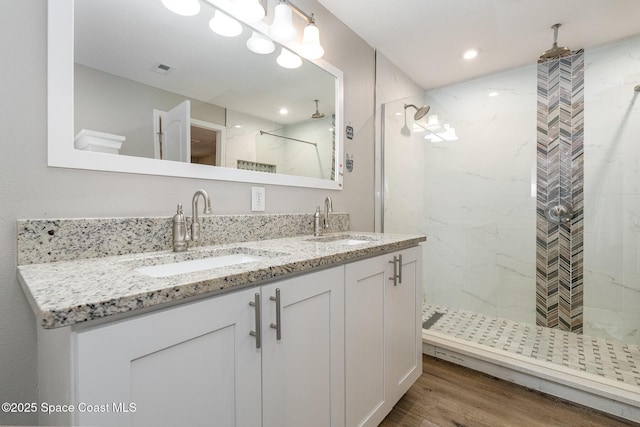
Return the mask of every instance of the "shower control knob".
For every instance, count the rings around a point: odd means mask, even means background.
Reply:
[[[571,203],[563,203],[551,202],[545,210],[545,217],[551,222],[556,224],[569,223],[573,217],[573,209]]]

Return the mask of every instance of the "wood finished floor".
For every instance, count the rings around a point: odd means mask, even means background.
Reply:
[[[637,424],[605,414],[522,387],[515,384],[432,357],[423,355],[423,374],[399,402],[379,426],[384,427],[400,426],[407,427],[468,427],[485,426],[550,427],[554,426],[573,427],[637,426]]]

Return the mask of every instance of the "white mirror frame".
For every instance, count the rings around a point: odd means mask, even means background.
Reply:
[[[336,190],[342,190],[343,162],[343,143],[341,130],[343,121],[343,76],[341,71],[324,61],[320,60],[312,61],[336,78],[336,107],[335,130],[336,145],[335,164],[336,178],[332,180],[241,170],[230,168],[137,157],[76,150],[74,144],[74,0],[48,0],[48,166],[55,167],[120,172],[217,180],[266,184]],[[256,29],[265,31],[252,25]]]

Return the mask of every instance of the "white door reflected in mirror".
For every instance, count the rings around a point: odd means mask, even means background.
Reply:
[[[190,101],[186,100],[166,113],[155,109],[153,113],[154,119],[154,151],[156,159],[170,160],[182,162],[191,162],[191,125],[190,120],[191,114]]]

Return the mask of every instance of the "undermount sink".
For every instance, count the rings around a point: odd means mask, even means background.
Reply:
[[[263,260],[263,257],[246,254],[234,254],[232,255],[216,256],[207,258],[177,262],[137,268],[136,271],[152,277],[167,277],[180,274],[188,273],[229,266]]]
[[[188,252],[180,254],[173,254],[145,259],[131,264],[135,271],[155,278],[159,278],[231,266],[260,261],[284,254],[241,248],[231,248],[233,249],[198,252]]]
[[[324,236],[311,238],[306,240],[307,241],[321,243],[332,243],[351,246],[352,245],[358,245],[363,244],[374,241],[376,240],[372,237],[368,236],[350,235],[336,235],[332,236]]]

